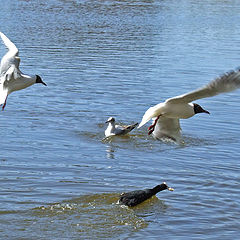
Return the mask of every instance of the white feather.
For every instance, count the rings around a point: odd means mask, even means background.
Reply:
[[[210,113],[205,110],[200,110],[195,108],[197,104],[193,104],[192,101],[203,98],[211,97],[221,93],[229,92],[234,90],[240,87],[240,70],[232,71],[221,76],[215,79],[208,84],[201,88],[188,93],[171,98],[167,99],[165,102],[161,103],[149,108],[145,113],[140,124],[139,124],[138,128],[142,127],[145,124],[151,119],[156,117],[160,117],[156,125],[152,125],[150,129],[154,129],[153,134],[156,138],[160,138],[166,135],[174,139],[178,139],[181,135],[180,134],[180,128],[179,119],[185,119],[191,117],[197,113],[203,112]]]

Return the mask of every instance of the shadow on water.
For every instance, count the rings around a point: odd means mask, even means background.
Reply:
[[[159,200],[156,196],[133,208],[131,208],[117,204],[118,199],[120,195],[119,193],[102,193],[104,194],[87,195],[57,203],[42,206],[22,212],[21,219],[15,220],[15,225],[21,226],[21,234],[19,236],[26,234],[36,234],[33,236],[41,236],[50,237],[51,239],[59,237],[69,237],[73,238],[77,236],[85,239],[104,238],[111,238],[131,233],[147,227],[149,223],[143,219],[154,214],[164,214],[167,210],[168,206],[163,201]],[[61,224],[63,230],[58,229]]]

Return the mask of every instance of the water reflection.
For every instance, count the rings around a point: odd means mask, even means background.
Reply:
[[[0,233],[3,239],[101,239],[136,239],[139,230],[139,239],[159,236],[163,239],[187,238],[194,235],[202,238],[220,239],[224,235],[233,240],[239,230],[237,213],[240,205],[237,187],[239,180],[239,137],[238,114],[239,92],[233,93],[232,97],[220,96],[205,102],[215,113],[212,120],[196,118],[193,125],[186,122],[184,141],[184,146],[163,143],[148,136],[146,128],[136,130],[127,138],[115,138],[110,142],[101,143],[106,125],[101,125],[109,115],[114,115],[125,122],[139,121],[147,107],[163,100],[199,86],[220,73],[236,67],[239,63],[239,24],[239,16],[240,6],[237,1],[181,1],[177,5],[176,1],[130,0],[63,0],[41,1],[13,0],[2,3],[0,19],[2,30],[20,47],[26,73],[36,65],[36,71],[48,81],[49,87],[46,91],[40,92],[34,88],[14,94],[6,112],[1,113],[1,149],[4,154],[0,159],[1,208],[7,210],[1,214]],[[161,179],[171,182],[179,191],[166,197],[165,193],[157,197],[132,210],[115,204],[121,191],[135,189],[141,186],[151,185]],[[13,103],[21,102],[21,108]],[[9,213],[12,209],[23,210]]]
[[[114,159],[115,157],[114,153],[115,151],[114,147],[111,145],[107,145],[106,148],[106,157],[109,159]]]

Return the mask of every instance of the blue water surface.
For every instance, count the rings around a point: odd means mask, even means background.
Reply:
[[[84,0],[67,0],[35,1],[19,0],[5,1],[1,0],[0,29],[18,46],[21,59],[21,69],[25,74],[39,74],[48,86],[36,85],[10,95],[5,110],[0,113],[0,235],[1,239],[196,239],[237,239],[240,235],[239,227],[240,215],[239,185],[240,107],[240,90],[196,101],[209,111],[212,115],[200,114],[181,122],[185,144],[179,145],[157,141],[147,134],[147,126],[134,130],[128,137],[116,138],[112,141],[103,142],[106,118],[113,116],[118,123],[129,124],[141,121],[143,114],[149,107],[166,99],[198,88],[224,73],[240,66],[240,6],[238,1],[207,0],[203,1],[183,0],[178,1],[124,0]],[[165,191],[143,204],[131,209],[116,204],[120,192],[153,187],[164,181],[174,188],[174,192]],[[0,44],[0,56],[4,55],[7,49]]]

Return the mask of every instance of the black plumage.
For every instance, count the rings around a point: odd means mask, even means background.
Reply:
[[[155,195],[159,192],[168,189],[169,191],[173,191],[174,189],[167,186],[167,185],[165,182],[151,189],[137,190],[121,194],[121,195],[119,199],[119,203],[131,207],[135,206],[150,198]]]

